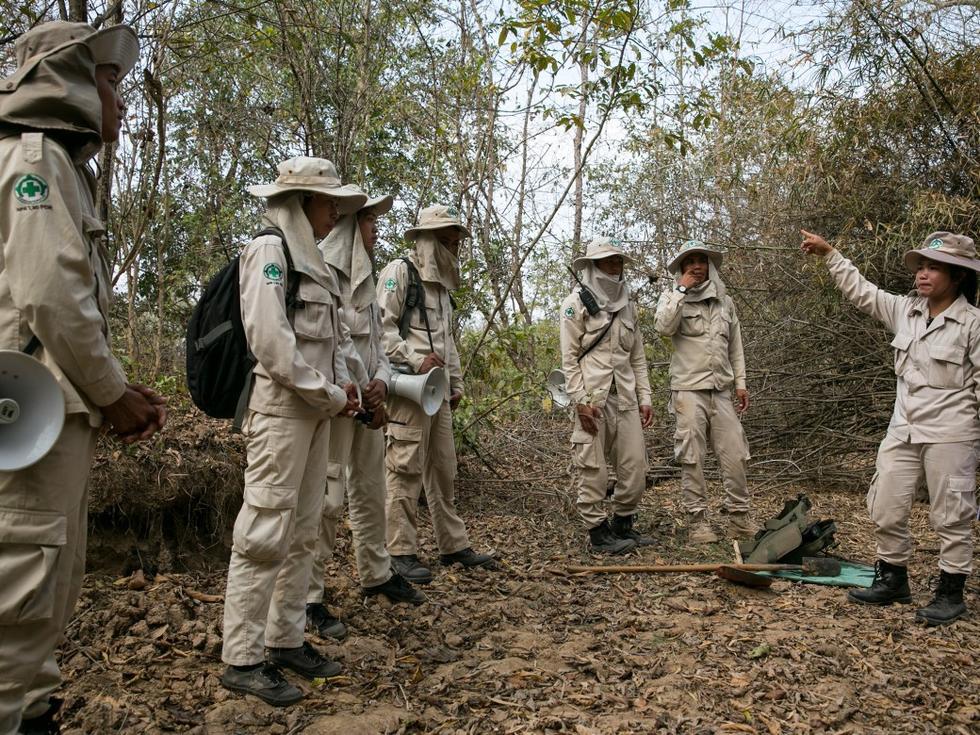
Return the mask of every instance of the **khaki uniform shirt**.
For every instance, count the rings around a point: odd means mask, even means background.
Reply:
[[[372,380],[377,379],[389,384],[391,373],[390,363],[382,345],[380,310],[375,302],[363,308],[357,308],[351,302],[350,280],[345,274],[335,269],[331,268],[340,286],[342,307],[340,313],[343,326],[350,336],[353,348],[346,356],[348,371],[353,379],[363,388]]]
[[[746,388],[745,363],[740,327],[733,300],[726,294],[720,299],[714,296],[681,293],[674,288],[662,294],[658,302],[654,326],[660,334],[671,338],[673,349],[670,365],[670,390],[718,390]]]
[[[291,326],[286,311],[287,266],[281,239],[274,235],[264,235],[253,240],[241,254],[239,269],[242,319],[249,347],[257,361],[255,368],[255,381],[248,408],[260,413],[291,418],[323,418],[336,415],[346,406],[346,393],[340,386],[350,382],[345,360],[341,324],[337,300],[327,285],[298,270],[293,277],[299,277],[297,296],[305,306],[297,308]]]
[[[388,264],[379,275],[377,287],[378,301],[381,311],[382,335],[384,347],[391,364],[407,364],[416,373],[426,356],[432,352],[425,324],[418,307],[412,309],[408,333],[404,339],[400,336],[399,327],[409,282],[408,266],[399,258]],[[423,280],[424,299],[434,350],[444,361],[449,373],[451,392],[462,391],[463,385],[461,365],[452,330],[452,307],[448,290],[441,284]]]
[[[0,343],[2,349],[22,350],[35,334],[43,347],[33,354],[53,372],[65,395],[67,413],[88,413],[93,427],[103,420],[98,409],[119,399],[126,389],[126,377],[120,364],[111,353],[108,320],[110,277],[102,249],[106,230],[96,214],[93,194],[95,181],[82,165],[74,163],[62,146],[38,132],[0,138]]]
[[[902,296],[886,292],[865,279],[851,262],[834,249],[826,258],[831,274],[844,296],[863,312],[881,321],[895,336],[891,343],[894,350],[894,368],[897,378],[895,406],[887,432],[906,443],[937,443],[971,441],[980,437],[980,310],[972,306],[961,296],[928,326],[926,322],[929,313],[927,299],[917,296]]]
[[[611,326],[600,342],[579,361],[579,356],[597,340],[613,317],[607,311],[601,311],[594,316],[589,315],[576,290],[562,303],[560,334],[563,371],[565,375],[567,393],[575,404],[604,405],[606,397],[615,382],[619,408],[629,408],[638,405],[651,405],[652,396],[645,353],[634,304],[630,302],[616,314]]]

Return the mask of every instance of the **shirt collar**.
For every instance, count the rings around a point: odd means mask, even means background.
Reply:
[[[960,294],[949,307],[936,317],[936,319],[949,319],[963,324],[969,305],[964,295]],[[908,315],[912,316],[916,314],[928,314],[928,302],[926,298],[918,297],[912,301],[908,311]]]

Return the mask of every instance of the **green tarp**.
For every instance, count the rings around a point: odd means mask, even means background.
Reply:
[[[760,574],[786,579],[793,581],[830,586],[845,587],[862,587],[866,588],[872,585],[874,577],[874,567],[865,564],[840,560],[841,568],[841,573],[833,577],[823,577],[803,575],[799,572],[791,571],[769,572],[760,572]]]

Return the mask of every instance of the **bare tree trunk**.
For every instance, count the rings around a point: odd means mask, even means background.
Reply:
[[[573,250],[573,257],[580,255],[582,251],[582,222],[584,187],[584,173],[582,169],[582,152],[585,129],[585,117],[587,110],[587,93],[586,89],[589,79],[589,65],[583,58],[579,63],[581,96],[578,113],[579,119],[579,124],[576,130],[574,142],[574,168],[578,173],[575,180],[574,199]],[[581,44],[583,55],[588,43],[588,28],[591,15],[583,12],[582,19],[582,29]]]
[[[69,20],[73,22],[88,22],[87,4],[86,0],[70,0],[69,5]]]
[[[525,113],[523,123],[521,149],[521,167],[520,178],[518,186],[517,209],[511,252],[513,262],[516,266],[520,259],[520,249],[524,226],[524,219],[525,209],[524,202],[526,190],[529,123],[538,77],[535,73],[528,91]],[[514,279],[513,295],[522,316],[527,326],[532,323],[531,315],[524,300],[522,278]]]
[[[127,270],[127,354],[132,365],[138,368],[140,363],[139,356],[139,341],[137,327],[138,318],[136,306],[139,271],[137,263],[132,262]]]

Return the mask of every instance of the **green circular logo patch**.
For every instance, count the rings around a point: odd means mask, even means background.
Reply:
[[[268,280],[272,281],[281,282],[284,274],[282,268],[276,263],[271,262],[266,264],[263,270],[263,273]]]
[[[38,204],[45,201],[48,197],[49,191],[48,183],[41,177],[34,174],[26,174],[18,179],[14,186],[14,193],[17,200],[21,203],[27,205]]]
[[[388,291],[394,291],[397,285],[395,279],[389,277],[385,282],[385,289]]]
[[[941,248],[944,244],[942,240],[938,238],[931,240],[928,246],[929,249],[937,249]]]
[[[574,316],[574,310],[572,307],[568,307],[564,312],[565,316],[570,318]]]

